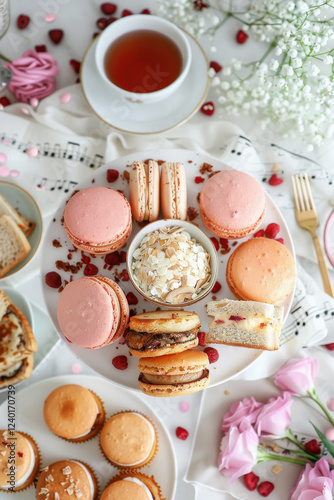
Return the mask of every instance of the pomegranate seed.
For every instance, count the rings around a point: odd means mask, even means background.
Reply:
[[[122,280],[120,281],[126,282],[130,280],[128,273],[126,269],[125,269],[120,273],[119,278]]]
[[[327,344],[325,346],[328,350],[333,351],[334,349],[334,341],[333,343]]]
[[[48,33],[49,37],[53,43],[57,45],[58,44],[60,43],[62,39],[64,34],[63,30],[59,29],[53,29],[55,30],[50,30]]]
[[[187,430],[181,427],[177,427],[176,432],[177,439],[178,438],[182,440],[186,440],[189,434]]]
[[[119,171],[114,169],[108,169],[107,172],[107,181],[108,183],[112,183],[114,182],[118,179],[119,175]]]
[[[229,250],[229,243],[228,239],[223,238],[219,238],[220,245],[222,246],[224,250]]]
[[[211,291],[211,293],[215,294],[216,293],[222,288],[221,284],[217,281]]]
[[[61,282],[61,277],[58,273],[53,271],[54,272],[48,272],[45,276],[45,281],[46,285],[52,288],[58,288],[61,286],[62,280]]]
[[[263,481],[265,482],[260,483],[257,489],[260,495],[265,497],[269,495],[274,489],[274,484],[268,481]]]
[[[265,230],[265,235],[266,237],[271,239],[275,239],[280,230],[280,226],[276,223],[270,223]]]
[[[119,370],[124,370],[128,368],[128,360],[126,356],[124,355],[120,355],[118,356],[117,356],[112,359],[112,363],[115,368]]]
[[[17,19],[17,27],[20,29],[24,29],[29,25],[30,21],[30,17],[22,14],[23,15],[19,15]]]
[[[81,62],[77,60],[73,59],[70,59],[69,63],[72,67],[74,69],[75,73],[79,74],[80,72]]]
[[[204,182],[205,180],[204,178],[200,176],[196,176],[195,179],[195,183],[198,184]]]
[[[208,116],[214,115],[213,114],[215,110],[215,107],[213,102],[212,101],[208,101],[201,106],[200,111],[204,114]]]
[[[4,96],[0,98],[0,104],[3,106],[1,107],[5,107],[11,104],[9,100],[6,96]]]
[[[280,185],[282,182],[283,184],[283,179],[279,178],[278,177],[276,173],[274,173],[268,181],[269,185],[273,186]]]
[[[205,332],[199,332],[197,336],[198,336],[198,344],[203,347],[207,346],[206,345],[205,340]]]
[[[208,347],[204,349],[204,351],[207,355],[209,360],[209,364],[217,362],[219,358],[219,354],[216,348]]]
[[[238,322],[247,319],[244,317],[231,315],[229,318],[230,321],[234,321]]]
[[[35,51],[38,53],[47,52],[47,48],[46,45],[36,45],[35,47]]]
[[[248,489],[252,491],[256,489],[257,484],[259,480],[259,476],[256,475],[252,472],[245,474],[243,477],[245,484]]]
[[[150,10],[146,8],[147,9],[144,9],[139,13],[149,15],[151,14],[151,11]]]
[[[263,237],[265,232],[264,229],[261,229],[257,231],[253,236],[254,238]]]
[[[194,9],[197,10],[201,11],[202,9],[207,8],[208,8],[208,5],[202,0],[194,0]]]
[[[136,305],[138,302],[138,298],[131,292],[129,292],[126,296],[127,300],[129,305]]]
[[[214,245],[217,251],[219,250],[219,244],[218,240],[214,237],[211,237],[210,239]]]
[[[95,276],[98,272],[98,267],[93,264],[89,263],[89,265],[88,263],[84,269],[84,275],[87,276]]]
[[[313,439],[305,443],[304,447],[306,451],[313,454],[318,455],[321,453],[321,449],[316,439]]]
[[[248,38],[248,34],[243,31],[244,30],[239,30],[236,35],[236,39],[237,43],[242,44],[246,42]]]
[[[105,18],[99,18],[96,22],[97,27],[101,30],[104,30],[108,25],[108,20]]]
[[[124,9],[121,15],[121,17],[123,17],[128,16],[133,14],[134,13],[127,9]]]
[[[115,4],[111,3],[104,3],[100,5],[101,11],[106,15],[112,15],[116,11],[117,7]]]
[[[219,63],[215,61],[211,61],[210,64],[210,68],[213,68],[216,73],[220,72],[223,68]]]
[[[105,255],[104,259],[106,264],[113,267],[114,266],[118,266],[121,262],[120,253],[119,255],[118,251],[115,251],[115,252]]]
[[[126,253],[125,251],[121,251],[120,253],[120,257],[121,263],[127,262],[126,261]]]
[[[275,240],[277,241],[284,245],[284,239],[283,238],[279,238]]]

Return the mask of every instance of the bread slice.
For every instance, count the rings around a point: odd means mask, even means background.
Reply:
[[[33,361],[33,355],[28,355],[28,356],[19,361],[13,365],[9,367],[4,371],[0,372],[0,389],[16,384],[21,381],[28,379],[32,374],[34,364]]]
[[[0,321],[5,314],[7,310],[11,303],[11,302],[9,298],[4,291],[0,289]]]
[[[283,323],[284,308],[280,306],[252,301],[242,301],[223,299],[224,300],[210,302],[206,305],[208,316],[213,317],[213,321],[209,325],[209,330],[205,337],[206,343],[215,343],[267,350],[277,350],[280,345],[280,334]]]
[[[20,214],[8,201],[0,192],[0,216],[7,215],[11,216],[14,221],[18,226],[24,233],[27,238],[30,235],[36,224]]]
[[[25,358],[37,351],[37,344],[29,323],[23,314],[14,304],[10,303],[0,321],[0,333],[1,343],[0,350],[1,354],[0,359],[0,373],[5,371]]]
[[[14,221],[12,217],[8,215],[4,215],[0,217],[0,278],[2,277],[16,265],[28,254],[31,249],[29,242],[24,234]]]

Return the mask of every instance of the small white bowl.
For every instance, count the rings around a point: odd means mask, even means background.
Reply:
[[[209,294],[217,280],[218,272],[218,257],[217,252],[211,240],[203,231],[193,224],[186,221],[170,219],[163,219],[148,224],[137,233],[133,238],[127,252],[127,268],[130,279],[135,288],[144,298],[153,303],[160,306],[172,308],[176,308],[189,306],[201,300]],[[148,296],[142,289],[140,289],[134,277],[134,274],[132,268],[133,254],[140,244],[142,240],[147,234],[167,226],[168,227],[182,227],[193,238],[209,253],[210,257],[211,274],[208,285],[202,290],[200,292],[195,299],[189,300],[182,303],[173,304],[160,299]]]

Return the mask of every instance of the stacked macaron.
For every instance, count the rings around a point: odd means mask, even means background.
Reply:
[[[81,347],[89,349],[95,349],[100,348],[114,342],[122,336],[128,324],[129,316],[129,307],[125,295],[121,289],[115,282],[108,278],[101,276],[94,277],[83,277],[68,283],[60,294],[57,306],[57,316],[60,329],[67,340]]]
[[[127,500],[131,499],[142,500],[163,500],[160,487],[156,482],[153,476],[148,476],[136,471],[134,472],[128,471],[119,474],[112,479],[104,491],[101,497],[101,500]]]
[[[146,221],[152,222],[158,219],[160,207],[160,198],[163,218],[168,219],[172,219],[185,220],[187,215],[187,196],[186,177],[183,164],[179,162],[174,163],[168,162],[163,163],[161,167],[161,178],[158,163],[153,160],[147,160],[145,163],[137,161],[132,164],[129,187],[130,193],[130,203],[133,216],[135,220],[139,222]]]
[[[129,203],[125,196],[121,193],[110,188],[95,186],[76,192],[67,203],[64,212],[64,227],[69,239],[75,247],[92,254],[99,255],[113,252],[124,246],[130,235],[132,228],[131,211]]]

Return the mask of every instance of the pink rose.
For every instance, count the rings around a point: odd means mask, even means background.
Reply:
[[[292,400],[290,395],[288,392],[284,392],[282,397],[274,398],[270,398],[267,404],[263,406],[261,411],[257,418],[255,425],[255,429],[259,436],[262,434],[266,434],[279,437],[283,436],[290,427],[291,415],[291,410]]]
[[[221,428],[225,433],[229,430],[231,426],[238,426],[242,420],[248,420],[250,424],[255,423],[256,419],[262,408],[263,404],[257,401],[252,397],[250,398],[245,398],[241,401],[233,403],[228,411],[224,416]]]
[[[239,427],[231,427],[226,435],[222,439],[218,461],[218,467],[221,474],[225,477],[231,477],[231,482],[239,477],[251,471],[256,463],[259,440],[258,436],[249,422],[246,420],[240,423]]]
[[[27,50],[20,59],[15,60],[11,63],[6,62],[5,65],[12,71],[13,75],[12,79],[8,85],[9,89],[19,101],[28,103],[30,99],[34,97],[40,100],[49,95],[55,90],[56,83],[54,76],[60,72],[56,61],[54,57],[47,53],[38,53],[33,50]]]
[[[296,395],[306,396],[308,392],[314,388],[314,383],[318,368],[318,360],[311,358],[303,358],[299,359],[292,359],[277,371],[275,378],[275,384],[282,389]]]
[[[290,500],[333,500],[334,470],[330,471],[328,462],[323,458],[322,458],[316,462],[314,468],[308,463],[300,475],[295,486],[290,493]]]

